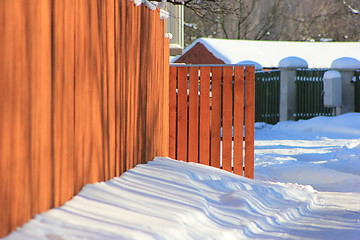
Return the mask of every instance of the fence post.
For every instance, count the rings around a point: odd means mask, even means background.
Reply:
[[[343,114],[349,112],[354,112],[355,110],[355,83],[354,79],[355,71],[360,69],[360,61],[354,58],[346,57],[342,57],[344,58],[339,58],[333,61],[331,65],[331,69],[339,71],[341,75],[342,95],[342,103],[341,114]]]
[[[280,121],[294,120],[294,114],[296,110],[296,88],[295,84],[296,76],[296,70],[299,68],[308,68],[308,63],[304,59],[297,57],[287,57],[280,60],[279,64],[279,68],[281,72],[280,79]]]

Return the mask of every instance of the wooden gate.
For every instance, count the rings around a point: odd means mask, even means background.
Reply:
[[[189,162],[195,162],[223,169],[250,178],[254,178],[254,137],[255,79],[253,66],[225,65],[171,65],[170,71],[170,157]]]

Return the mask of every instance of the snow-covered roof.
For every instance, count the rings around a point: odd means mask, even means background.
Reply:
[[[243,61],[253,61],[258,63],[265,68],[277,68],[281,59],[288,57],[299,57],[307,61],[309,68],[330,68],[333,61],[339,58],[346,57],[354,58],[360,61],[360,42],[320,42],[278,41],[241,40],[218,39],[212,38],[199,38],[187,47],[186,48],[183,53],[184,54],[198,43],[203,44],[213,55],[221,60],[226,64],[236,64]]]

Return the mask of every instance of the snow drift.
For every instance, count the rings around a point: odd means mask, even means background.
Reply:
[[[194,163],[187,163],[165,158],[157,158],[146,164],[140,165],[116,178],[106,182],[86,185],[77,196],[63,206],[39,215],[4,239],[44,239],[51,240],[76,239],[231,239],[359,239],[360,233],[360,124],[360,113],[351,113],[336,117],[321,117],[295,122],[282,122],[274,126],[261,123],[256,123],[255,142],[255,180],[249,179],[218,169]]]

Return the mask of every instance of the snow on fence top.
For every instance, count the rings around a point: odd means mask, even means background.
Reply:
[[[360,42],[320,42],[270,41],[248,40],[235,40],[208,38],[199,38],[186,48],[183,53],[184,54],[191,49],[198,43],[202,44],[217,58],[221,60],[226,64],[235,64],[244,61],[252,61],[256,62],[265,68],[278,68],[280,60],[289,57],[296,57],[304,59],[308,64],[308,68],[330,68],[333,61],[339,58],[349,57],[360,60]],[[176,58],[172,61],[174,62],[179,58]]]
[[[151,10],[160,9],[160,18],[163,19],[167,19],[169,17],[169,13],[163,9],[165,6],[167,1],[165,0],[160,1],[162,2],[154,2],[146,0],[131,0],[129,1],[133,1],[136,6],[141,6],[139,5],[144,4]]]
[[[333,69],[352,69],[352,70],[356,69],[360,69],[360,61],[357,59],[352,58],[348,57],[342,57],[344,58],[340,58],[333,61],[331,67]]]

